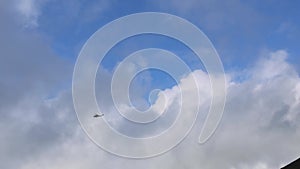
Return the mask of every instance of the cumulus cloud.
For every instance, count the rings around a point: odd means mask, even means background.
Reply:
[[[299,155],[299,149],[296,143],[299,138],[299,126],[296,122],[299,118],[299,110],[293,108],[299,106],[299,102],[298,98],[299,93],[298,86],[300,81],[299,76],[293,67],[285,60],[288,55],[286,51],[280,50],[281,51],[271,52],[268,57],[262,58],[254,67],[247,71],[251,76],[243,82],[231,82],[229,89],[226,109],[222,123],[214,138],[215,145],[221,149],[216,148],[214,156],[221,158],[227,163],[228,167],[233,166],[237,168],[252,168],[258,165],[264,165],[268,168],[276,168]],[[293,118],[287,118],[293,113]]]
[[[241,169],[256,168],[264,168],[268,169],[280,167],[299,156],[300,150],[298,144],[300,137],[299,126],[298,122],[300,117],[298,109],[300,104],[299,99],[299,87],[300,81],[299,76],[295,70],[286,60],[288,56],[286,51],[281,50],[272,52],[257,62],[257,65],[244,71],[251,75],[243,81],[234,81],[234,77],[228,74],[229,79],[228,84],[228,92],[227,103],[224,116],[218,129],[211,139],[201,146],[197,142],[199,132],[203,124],[201,118],[205,117],[205,112],[200,112],[201,115],[189,136],[178,146],[171,151],[158,157],[142,160],[133,160],[120,158],[105,152],[93,145],[80,130],[74,135],[60,144],[56,144],[52,150],[42,154],[36,159],[22,165],[24,169],[31,168],[71,168],[80,168],[84,167],[93,168],[145,168],[149,169],[160,168],[204,168],[208,169],[221,168]],[[208,77],[206,73],[199,70],[192,73],[197,77],[199,85],[208,83]],[[210,98],[210,92],[201,93],[203,98]],[[165,90],[170,94],[175,91],[176,86],[172,89]],[[189,77],[181,82],[187,85],[189,82]]]

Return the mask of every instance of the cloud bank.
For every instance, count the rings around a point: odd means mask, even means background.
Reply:
[[[62,115],[53,118],[51,123],[48,119],[50,111],[42,115],[41,109],[26,113],[29,115],[36,111],[40,120],[44,124],[40,127],[39,123],[28,123],[33,127],[43,131],[46,141],[40,141],[43,137],[32,130],[25,130],[18,140],[23,140],[17,144],[21,147],[31,145],[34,140],[37,144],[31,147],[37,149],[36,156],[32,151],[24,152],[24,156],[30,156],[29,160],[21,160],[19,166],[24,169],[45,168],[111,168],[145,168],[149,169],[160,168],[204,168],[208,169],[221,168],[240,168],[244,169],[253,168],[277,168],[287,163],[298,156],[300,149],[298,143],[300,138],[299,125],[300,87],[300,81],[298,73],[286,60],[288,56],[287,52],[283,50],[271,52],[267,56],[263,57],[252,67],[243,71],[249,76],[240,81],[234,79],[240,79],[236,73],[228,74],[228,92],[226,108],[222,121],[217,131],[209,141],[202,145],[197,144],[197,137],[202,126],[205,115],[201,115],[189,136],[178,146],[171,151],[158,157],[144,160],[133,160],[120,158],[105,152],[93,144],[79,128],[76,121],[69,121],[64,117],[74,112],[71,104],[64,104],[70,99],[70,95],[57,97],[43,106],[48,105],[49,109]],[[193,72],[204,91],[209,83],[207,74],[199,69]],[[22,149],[13,144],[14,149],[10,150],[10,154],[6,154],[7,160],[13,163],[16,156]],[[6,124],[6,129],[11,128],[11,132],[17,129],[15,123]],[[170,96],[176,96],[175,88],[164,91]],[[201,92],[203,98],[209,100],[211,92]],[[60,133],[60,137],[54,137],[50,131]],[[182,83],[188,85],[190,79],[186,78]],[[2,145],[15,142],[11,140],[5,141]],[[6,111],[11,112],[18,108],[14,107]],[[202,105],[203,113],[208,108]],[[22,121],[20,117],[14,119],[18,122]],[[64,105],[55,109],[50,105],[57,107],[57,105]],[[60,138],[60,142],[53,140],[53,138]],[[31,109],[37,107],[33,104]],[[65,126],[72,126],[71,129]],[[42,126],[47,127],[43,130]]]

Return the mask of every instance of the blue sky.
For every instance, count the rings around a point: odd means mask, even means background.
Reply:
[[[246,66],[253,61],[258,54],[263,50],[274,50],[281,48],[288,50],[292,57],[297,55],[297,43],[299,35],[298,27],[300,23],[298,19],[299,13],[297,2],[281,1],[247,2],[231,1],[223,4],[219,2],[215,1],[209,3],[205,2],[188,2],[180,9],[180,2],[175,1],[169,3],[146,1],[116,2],[117,1],[105,2],[99,2],[95,1],[81,2],[74,1],[70,2],[64,1],[59,7],[56,2],[48,2],[42,7],[43,11],[38,19],[39,25],[37,29],[50,38],[52,46],[59,55],[75,60],[82,44],[98,29],[109,22],[122,16],[138,12],[165,12],[177,15],[190,21],[204,31],[211,40],[222,57],[225,66],[230,67],[238,65]],[[296,58],[289,58],[297,63],[300,61]]]
[[[78,168],[121,168],[128,169],[143,168],[148,169],[161,168],[168,169],[197,168],[212,169],[219,168],[242,169],[266,169],[279,168],[300,156],[299,142],[300,138],[300,52],[299,48],[300,28],[300,2],[287,0],[245,1],[234,0],[224,1],[215,0],[159,1],[75,0],[14,0],[0,2],[0,116],[0,168],[39,169]],[[212,98],[209,77],[203,65],[197,57],[188,47],[173,39],[163,36],[147,34],[131,37],[119,43],[110,50],[101,64],[96,79],[96,89],[97,101],[109,124],[118,131],[123,134],[135,137],[142,137],[157,134],[170,126],[177,115],[178,103],[180,96],[179,87],[183,87],[183,91],[190,94],[189,100],[191,104],[182,111],[187,113],[194,108],[196,100],[193,96],[195,88],[191,86],[191,76],[196,77],[196,82],[200,87],[198,93],[201,98],[199,102],[200,114],[191,132],[185,140],[172,150],[158,157],[141,160],[122,158],[106,152],[95,145],[81,128],[75,113],[72,96],[72,75],[76,60],[82,47],[91,35],[101,27],[118,18],[138,12],[164,12],[184,18],[194,24],[206,34],[218,52],[224,67],[226,76],[227,98],[222,120],[214,135],[204,144],[200,146],[196,142],[208,111],[210,102]],[[156,70],[141,72],[133,81],[130,90],[130,98],[134,105],[141,109],[149,107],[148,97],[151,90],[158,88],[162,91],[149,102],[161,109],[160,104],[163,97],[169,101],[167,107],[170,112],[150,125],[133,124],[119,115],[113,103],[110,87],[114,69],[127,55],[145,48],[159,48],[173,52],[183,59],[193,71],[187,76],[183,77],[178,85],[169,75]],[[109,141],[113,141],[108,135],[102,134]],[[119,96],[123,97],[127,91],[121,91]],[[133,110],[125,106],[124,111]]]

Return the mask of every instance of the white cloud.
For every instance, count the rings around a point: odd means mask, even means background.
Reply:
[[[256,66],[256,67],[252,72],[252,76],[255,78],[263,80],[268,80],[276,77],[277,76],[282,76],[288,74],[291,76],[294,74],[296,74],[295,70],[286,62],[284,61],[286,60],[288,55],[286,51],[282,50],[278,50],[280,51],[272,52],[270,54],[270,58],[262,58]]]
[[[300,151],[299,144],[300,134],[299,130],[300,126],[298,122],[300,118],[299,109],[299,88],[300,80],[299,76],[294,69],[285,59],[288,54],[284,51],[275,51],[262,59],[252,68],[244,71],[253,76],[241,82],[229,82],[228,97],[224,117],[217,131],[209,141],[202,145],[198,145],[197,141],[205,113],[200,112],[201,115],[190,135],[178,146],[170,152],[158,157],[144,160],[133,160],[120,158],[107,153],[99,149],[90,142],[82,132],[78,132],[74,135],[60,144],[56,144],[51,151],[46,151],[40,154],[39,158],[35,159],[23,164],[23,169],[48,168],[141,168],[149,169],[160,168],[169,168],[176,169],[187,168],[195,169],[202,168],[207,169],[222,168],[243,169],[254,168],[265,169],[278,168],[294,159],[300,155]],[[210,93],[207,88],[208,80],[207,74],[199,70],[192,73],[197,76],[203,98],[209,99]],[[165,91],[167,96],[176,97],[175,87]],[[189,78],[182,80],[182,85],[188,86]],[[187,86],[186,90],[191,90]],[[193,103],[193,97],[190,102]]]

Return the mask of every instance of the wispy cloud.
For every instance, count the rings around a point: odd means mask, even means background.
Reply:
[[[42,9],[41,9],[43,6],[48,0],[14,0],[15,4],[15,8],[17,12],[18,12],[23,23],[26,28],[33,28],[38,27],[39,23],[38,22],[39,16],[41,15]]]

